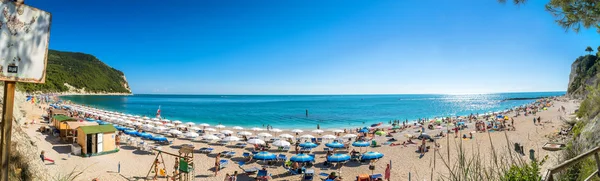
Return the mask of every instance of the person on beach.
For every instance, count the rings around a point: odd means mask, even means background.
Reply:
[[[41,151],[40,157],[42,161],[42,162],[49,161],[53,163],[55,163],[54,160],[51,159],[46,157],[45,157],[44,153],[45,155],[45,151]]]
[[[538,117],[537,121],[538,119],[538,124],[541,124],[541,117],[542,116]]]
[[[154,174],[153,180],[157,180],[158,175],[159,171],[158,173],[158,167],[160,163],[158,159],[155,159],[154,163],[153,164],[154,170],[155,176]]]
[[[220,168],[220,159],[221,153],[218,153],[215,158],[215,175],[216,177]]]
[[[422,158],[424,156],[426,147],[426,140],[424,137],[422,140],[422,145],[420,147],[420,154],[419,158]]]

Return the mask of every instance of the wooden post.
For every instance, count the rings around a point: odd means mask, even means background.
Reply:
[[[598,176],[600,176],[600,158],[598,153],[597,151],[594,155],[594,156],[596,163],[598,172]]]
[[[15,90],[15,86],[16,82],[10,82],[6,81],[4,87],[4,93],[3,98],[4,102],[3,106],[2,121],[0,125],[0,137],[1,135],[0,143],[1,147],[0,152],[1,157],[0,158],[2,166],[0,169],[1,176],[0,180],[4,181],[8,181],[8,174],[9,160],[11,141],[11,136],[13,116],[14,98]]]

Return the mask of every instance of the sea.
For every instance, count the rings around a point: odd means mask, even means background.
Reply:
[[[316,129],[318,124],[321,129],[336,128],[353,128],[366,126],[381,122],[386,124],[393,120],[407,120],[412,121],[422,118],[429,118],[497,112],[532,103],[536,99],[512,100],[516,98],[532,98],[554,96],[562,96],[566,92],[528,92],[520,93],[469,94],[461,95],[426,94],[372,95],[173,95],[139,94],[127,96],[112,96],[84,95],[62,96],[61,99],[84,105],[107,110],[142,116],[155,117],[158,109],[160,108],[162,118],[186,122],[205,123],[213,125],[222,124],[228,127],[235,126],[241,126],[246,128],[271,126],[275,128],[286,129]]]

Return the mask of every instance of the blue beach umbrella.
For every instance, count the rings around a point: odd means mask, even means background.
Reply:
[[[143,132],[142,133],[138,133],[137,135],[145,139],[149,139],[153,136],[149,133]]]
[[[349,155],[345,154],[333,154],[335,155],[331,155],[327,157],[327,161],[330,162],[344,162],[350,160],[351,157]]]
[[[352,146],[357,147],[366,147],[370,146],[370,143],[368,142],[360,141],[356,141],[358,142],[354,142],[353,141]]]
[[[361,133],[367,133],[370,131],[368,130],[370,129],[364,128],[358,131]]]
[[[129,129],[128,130],[124,130],[124,133],[128,135],[138,136],[137,135],[137,131]]]
[[[111,123],[103,121],[98,122],[99,125],[106,125],[111,124]]]
[[[154,135],[156,136],[152,136],[150,139],[154,141],[168,141],[167,138],[161,135]]]
[[[330,148],[344,148],[344,144],[342,143],[336,142],[333,142],[325,144],[325,146],[329,147]]]
[[[307,154],[297,154],[299,155],[295,155],[290,158],[290,161],[295,162],[302,162],[300,163],[307,162],[312,162],[314,161],[314,157],[311,156]]]
[[[301,143],[299,146],[303,148],[314,148],[318,146],[317,144],[310,142],[303,142],[305,143]]]
[[[382,153],[369,151],[369,152],[364,153],[361,158],[361,160],[373,160],[382,158],[384,155]]]
[[[91,122],[92,121],[96,121],[94,119],[90,118],[85,118],[86,121],[90,121]]]
[[[276,156],[277,157],[275,154],[264,151],[254,155],[253,158],[257,160],[267,161],[272,160],[276,160]]]

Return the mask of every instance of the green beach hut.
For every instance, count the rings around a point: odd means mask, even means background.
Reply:
[[[78,143],[81,147],[81,152],[83,156],[91,156],[100,155],[104,154],[117,152],[119,150],[116,146],[116,136],[117,130],[114,126],[109,124],[110,125],[81,126],[76,129],[78,130],[77,139]]]

